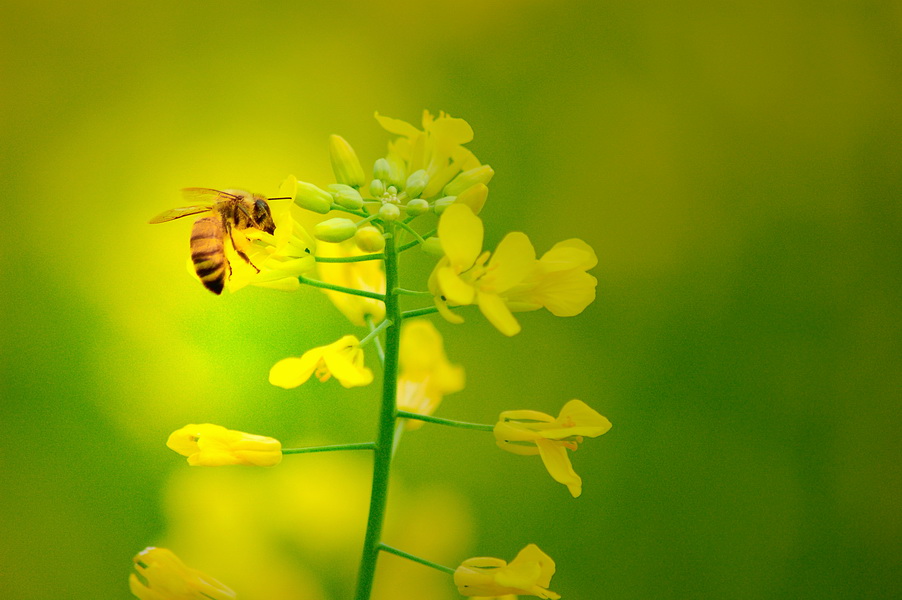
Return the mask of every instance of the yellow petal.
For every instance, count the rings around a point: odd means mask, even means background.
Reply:
[[[596,294],[597,279],[583,271],[572,270],[550,273],[544,277],[528,297],[544,306],[555,316],[566,317],[578,315],[590,304],[595,300]]]
[[[502,421],[534,421],[551,423],[555,421],[555,418],[545,413],[532,410],[513,410],[511,411],[504,411],[500,413],[499,420]]]
[[[540,260],[545,268],[553,271],[565,269],[577,269],[585,271],[596,266],[598,261],[594,249],[582,240],[574,238],[557,243],[549,251],[544,254]]]
[[[307,381],[313,373],[321,354],[315,357],[315,360],[306,353],[302,358],[291,357],[278,361],[271,369],[269,375],[269,382],[273,385],[287,389],[297,387]]]
[[[370,369],[358,364],[355,358],[356,351],[362,353],[359,348],[355,350],[340,352],[331,352],[327,353],[323,356],[323,360],[330,373],[346,388],[364,386],[372,382],[373,378],[373,374]]]
[[[443,296],[451,303],[459,305],[468,305],[473,302],[476,292],[475,288],[471,284],[466,282],[450,267],[439,268],[436,272],[436,280]]]
[[[463,119],[450,117],[446,117],[435,120],[428,129],[431,134],[435,136],[437,145],[442,146],[447,146],[449,152],[451,146],[465,144],[473,140],[474,134],[472,127]]]
[[[495,581],[503,587],[513,588],[525,592],[531,589],[536,583],[541,574],[541,570],[539,564],[534,562],[513,562],[505,568],[499,570],[495,577]]]
[[[472,266],[481,252],[484,232],[482,221],[465,205],[452,204],[443,212],[438,225],[438,235],[444,252],[452,266],[462,269],[467,269]]]
[[[502,333],[508,336],[512,336],[520,332],[521,327],[502,299],[496,294],[477,292],[477,301],[480,309],[484,316]]]
[[[430,371],[435,368],[444,357],[442,336],[430,321],[423,319],[405,320],[401,331],[399,357],[399,365],[402,373],[408,373],[412,372],[419,373]]]
[[[440,315],[447,321],[454,324],[460,324],[464,322],[464,318],[458,313],[456,313],[449,308],[445,300],[444,300],[439,297],[434,298],[436,308],[437,308]]]
[[[500,242],[488,265],[493,274],[492,286],[494,293],[501,293],[522,281],[533,269],[535,262],[535,251],[533,246],[526,235],[520,232],[513,232],[506,235],[504,239]]]
[[[556,568],[554,561],[535,544],[529,544],[521,550],[511,564],[515,564],[521,561],[535,563],[540,566],[541,574],[536,583],[543,587],[547,587],[550,583],[551,579],[555,572]]]
[[[539,449],[544,465],[551,476],[558,482],[567,486],[571,494],[574,498],[578,497],[581,493],[581,479],[574,471],[565,447],[561,443],[549,440],[541,439],[535,442]]]
[[[377,112],[375,112],[375,117],[383,128],[390,133],[412,138],[420,133],[418,129],[412,125],[399,119],[382,116]]]
[[[556,428],[550,428],[541,432],[542,436],[549,439],[557,439],[572,436],[596,437],[605,433],[611,429],[612,425],[609,420],[580,400],[574,399],[565,404],[556,420],[560,426]]]

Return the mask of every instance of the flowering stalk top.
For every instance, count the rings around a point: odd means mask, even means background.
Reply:
[[[141,600],[233,600],[237,598],[236,593],[217,580],[195,569],[188,567],[170,550],[163,548],[148,547],[136,555],[133,560],[137,574],[132,573],[129,578],[129,586],[132,593]]]
[[[561,596],[547,589],[555,570],[555,562],[534,544],[530,544],[519,552],[516,558],[509,564],[501,559],[490,557],[478,557],[465,560],[454,573],[454,581],[462,595],[471,597],[500,596],[511,594],[522,594],[535,596],[548,600],[557,600]]]
[[[188,458],[189,465],[200,466],[242,465],[249,466],[275,466],[282,461],[281,443],[273,438],[227,429],[221,426],[212,424],[189,424],[171,434],[167,442],[168,447]]]
[[[565,404],[557,418],[538,411],[527,410],[505,411],[500,414],[499,420],[494,429],[494,436],[499,447],[509,452],[522,455],[540,455],[549,474],[558,482],[567,485],[572,497],[579,497],[582,489],[582,480],[574,471],[566,450],[575,451],[583,440],[583,436],[596,437],[605,433],[612,427],[610,421],[579,400],[572,400]]]

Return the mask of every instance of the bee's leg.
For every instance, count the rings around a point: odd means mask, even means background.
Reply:
[[[229,226],[228,229],[231,242],[234,249],[239,256],[259,273],[260,269],[255,266],[244,251],[237,244],[233,235],[233,231],[231,226]]]

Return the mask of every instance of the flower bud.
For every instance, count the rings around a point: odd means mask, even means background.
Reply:
[[[444,256],[444,252],[438,237],[432,236],[433,237],[426,238],[421,246],[422,251],[432,256],[440,257]]]
[[[386,203],[381,206],[379,211],[379,215],[383,220],[387,221],[391,221],[395,220],[400,217],[400,211],[399,207],[395,204],[390,203]]]
[[[374,178],[385,183],[390,181],[390,174],[391,168],[387,159],[385,158],[379,158],[374,162],[373,173]]]
[[[337,182],[343,184],[357,188],[361,187],[365,182],[365,176],[361,165],[355,152],[348,142],[340,136],[336,135],[330,135],[330,154],[333,171]]]
[[[418,216],[428,211],[429,205],[426,200],[419,198],[415,198],[407,202],[405,209],[406,213],[410,216]]]
[[[411,174],[407,179],[405,187],[405,190],[409,198],[418,198],[428,184],[429,178],[425,170],[420,169]]]
[[[488,193],[488,187],[484,184],[480,183],[470,187],[458,195],[456,201],[457,204],[464,204],[470,207],[475,215],[480,213],[486,201]]]
[[[369,189],[370,193],[374,198],[378,198],[382,196],[385,192],[385,186],[382,180],[378,179],[373,179],[369,185]]]
[[[328,187],[334,199],[335,203],[345,208],[357,210],[363,206],[363,200],[359,192],[353,187],[342,184],[330,184]]]
[[[312,184],[295,180],[296,187],[292,196],[296,204],[302,208],[321,214],[326,214],[331,210],[332,204],[332,196],[327,192]]]
[[[455,202],[456,198],[455,196],[447,196],[436,200],[434,204],[433,209],[436,214],[441,215],[444,210],[449,206]]]
[[[327,242],[340,242],[349,239],[355,235],[357,230],[357,224],[349,219],[340,217],[327,220],[317,224],[314,228],[314,237],[319,240]]]
[[[373,226],[365,226],[358,229],[354,237],[357,247],[364,252],[379,252],[383,250],[385,246],[385,238],[380,230]]]
[[[445,186],[443,193],[447,196],[457,195],[477,184],[488,184],[494,174],[493,169],[488,165],[481,165],[481,166],[462,172],[455,177],[452,181]]]
[[[389,167],[389,175],[388,182],[400,189],[405,185],[407,177],[406,165],[403,159],[396,154],[392,153],[388,155],[387,160]]]

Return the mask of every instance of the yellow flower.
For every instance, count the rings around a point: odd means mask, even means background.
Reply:
[[[132,573],[129,578],[130,591],[141,600],[233,600],[237,597],[234,591],[215,579],[197,570],[188,567],[170,550],[163,548],[148,547],[136,555],[133,560],[138,574]]]
[[[405,322],[401,331],[399,359],[400,374],[398,379],[397,402],[397,409],[424,415],[431,415],[439,405],[444,395],[462,390],[464,386],[464,371],[462,367],[448,362],[443,346],[441,335],[429,321],[419,319]],[[422,421],[408,419],[405,423],[406,430],[414,430],[424,425]]]
[[[452,305],[467,305],[476,303],[485,317],[500,331],[510,337],[520,331],[520,326],[502,296],[527,276],[535,263],[535,250],[525,234],[518,232],[509,233],[499,244],[494,254],[481,251],[483,239],[483,223],[466,204],[452,204],[442,214],[438,227],[438,236],[445,256],[437,264],[430,278],[430,290],[436,298],[436,304],[441,314],[451,322],[462,322],[463,318],[447,309],[446,302]]]
[[[570,239],[557,244],[536,261],[531,272],[523,281],[506,292],[505,298],[509,308],[514,311],[524,311],[535,310],[544,307],[556,316],[574,316],[582,312],[595,298],[597,279],[585,272],[598,264],[594,250],[582,240]]]
[[[573,470],[567,450],[575,451],[583,440],[583,436],[594,438],[607,432],[611,427],[610,421],[580,400],[572,400],[564,405],[556,419],[542,412],[527,410],[508,411],[502,412],[494,429],[494,433],[498,447],[513,453],[523,455],[540,455],[549,474],[558,482],[566,485],[573,497],[579,497],[582,489],[582,480]]]
[[[168,447],[188,458],[188,463],[193,466],[245,465],[250,466],[275,466],[282,461],[281,443],[274,438],[230,430],[218,425],[210,424],[189,424],[171,434],[167,442]]]
[[[237,245],[241,246],[259,272],[241,259],[231,261],[232,274],[228,282],[228,289],[233,292],[249,285],[292,291],[300,288],[298,277],[315,269],[316,242],[301,223],[303,219],[302,209],[290,200],[274,200],[269,202],[276,228],[272,235],[258,229],[249,229],[242,232],[234,232],[234,236]]]
[[[424,169],[430,180],[419,197],[430,198],[438,194],[458,173],[482,166],[474,154],[462,145],[473,140],[473,130],[465,120],[451,117],[442,111],[436,119],[428,110],[423,112],[422,131],[404,121],[375,114],[377,120],[388,132],[402,136],[389,145],[389,154],[399,157],[406,162],[408,174]]]
[[[345,263],[319,263],[319,274],[322,281],[330,284],[383,294],[385,293],[385,275],[381,261],[377,260]],[[385,307],[383,301],[325,289],[323,290],[336,307],[356,326],[366,327],[366,317],[371,316],[374,322],[380,322],[385,317]],[[353,240],[335,244],[325,243],[319,246],[319,257],[349,257],[367,254],[359,250]]]
[[[465,560],[454,572],[454,581],[463,596],[502,596],[510,594],[523,594],[536,596],[543,599],[556,600],[561,596],[547,589],[555,570],[555,562],[534,544],[528,544],[509,565],[505,560],[489,557],[478,557]]]
[[[323,383],[333,376],[346,388],[368,385],[373,379],[373,372],[364,365],[364,355],[356,336],[348,335],[331,344],[309,350],[300,357],[292,357],[280,360],[270,369],[269,380],[271,384],[288,389],[296,387],[307,381],[313,373]]]

